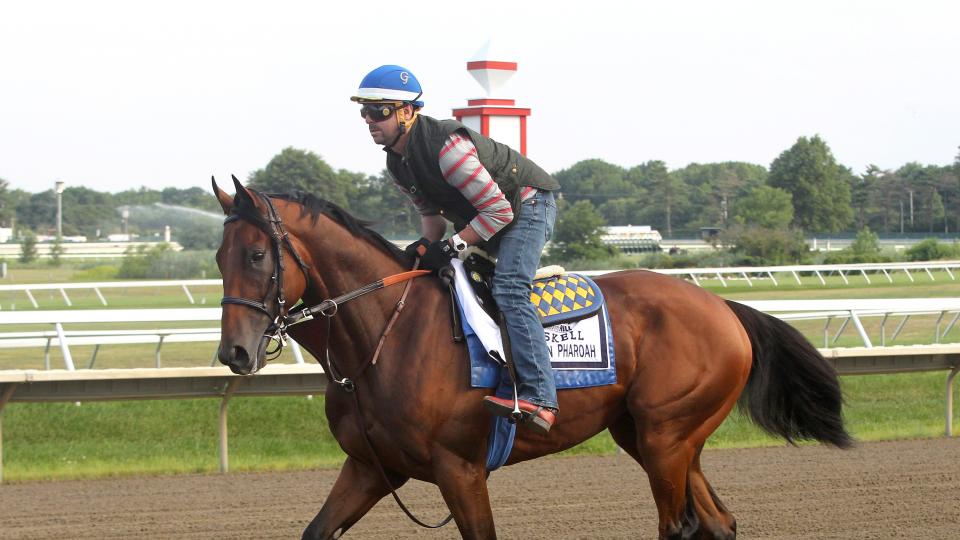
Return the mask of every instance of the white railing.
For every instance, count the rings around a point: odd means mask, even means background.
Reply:
[[[44,347],[44,366],[49,369],[51,347],[59,347],[66,369],[75,369],[71,345],[94,345],[88,366],[93,367],[100,345],[139,343],[155,343],[155,366],[161,367],[161,349],[165,342],[219,342],[220,329],[209,323],[221,320],[221,308],[203,308],[73,310],[0,312],[0,349]],[[921,315],[936,316],[931,338],[932,343],[945,342],[960,320],[960,298],[900,298],[896,299],[750,300],[741,303],[788,321],[824,319],[822,347],[830,347],[852,323],[862,341],[863,346],[869,348],[875,346],[863,323],[865,318],[880,318],[879,344],[884,347],[899,336],[910,319]],[[148,327],[143,329],[77,328],[83,324],[105,324],[136,323]],[[23,325],[42,325],[47,327],[39,330],[3,332],[4,328]],[[182,328],[158,328],[155,323],[185,323]],[[293,352],[298,362],[303,362],[301,350],[294,343]],[[836,320],[843,321],[830,339],[831,324]],[[888,336],[887,323],[899,318],[895,328]]]
[[[783,278],[785,274],[794,279],[798,284],[802,284],[801,275],[812,275],[817,277],[822,285],[826,285],[825,275],[839,275],[845,284],[850,284],[850,278],[855,275],[868,284],[872,284],[871,276],[893,283],[893,274],[903,272],[912,283],[916,281],[914,274],[925,274],[930,281],[936,281],[935,271],[947,273],[950,280],[957,280],[955,272],[960,272],[960,261],[932,261],[930,262],[913,262],[862,264],[807,265],[748,267],[689,268],[677,269],[649,269],[654,272],[689,279],[700,286],[703,279],[718,279],[724,287],[728,287],[727,281],[733,279],[743,280],[752,288],[754,280],[767,279],[777,287],[780,282],[777,277]],[[600,270],[596,271],[577,271],[582,274],[592,276],[615,272],[615,270]]]
[[[768,280],[777,287],[785,274],[802,284],[800,275],[812,275],[817,277],[822,285],[826,285],[825,276],[838,275],[848,285],[852,279],[861,279],[868,284],[872,283],[872,276],[892,283],[895,273],[904,273],[912,283],[916,281],[915,274],[924,274],[926,280],[937,281],[934,272],[945,272],[950,280],[957,280],[956,273],[960,273],[960,261],[934,261],[930,262],[911,262],[872,264],[803,265],[786,266],[661,269],[650,269],[654,272],[688,279],[699,285],[702,280],[716,279],[726,288],[728,280],[737,279],[742,280],[752,287],[754,280]],[[171,280],[62,283],[44,283],[0,285],[0,293],[24,293],[35,308],[40,309],[33,293],[40,291],[58,291],[67,306],[72,306],[72,301],[67,293],[68,290],[92,290],[103,306],[109,303],[101,290],[105,289],[154,288],[180,288],[191,305],[196,303],[189,287],[221,287],[221,279],[201,279],[196,280]],[[576,271],[587,276],[603,275],[617,270]]]
[[[888,340],[896,340],[912,316],[931,315],[937,317],[932,337],[933,343],[941,343],[956,326],[960,315],[960,298],[901,298],[897,299],[833,299],[811,300],[752,300],[739,302],[787,321],[824,319],[823,335],[824,339],[823,346],[828,347],[836,342],[847,327],[852,322],[865,347],[869,348],[874,346],[863,324],[864,317],[880,318],[880,346],[885,346]],[[831,340],[829,336],[830,326],[835,318],[843,321]],[[887,336],[887,323],[892,318],[901,318],[892,334]]]
[[[0,285],[0,293],[7,292],[24,292],[35,309],[40,307],[32,293],[39,291],[59,291],[62,298],[67,306],[72,306],[72,302],[67,293],[68,290],[91,290],[95,293],[102,305],[107,306],[108,302],[101,289],[157,288],[176,287],[182,290],[190,304],[196,304],[189,287],[221,287],[223,282],[219,279],[204,279],[200,280],[170,280],[95,282],[53,283],[43,283],[4,285]]]
[[[88,367],[93,367],[101,345],[128,344],[156,344],[154,356],[156,368],[161,368],[161,350],[164,343],[179,342],[218,342],[220,338],[220,327],[193,325],[189,328],[149,328],[128,330],[110,329],[65,329],[64,325],[126,323],[150,324],[171,322],[184,323],[208,323],[221,320],[221,308],[126,309],[98,310],[66,310],[48,311],[0,312],[0,330],[11,325],[40,325],[49,326],[47,330],[29,331],[0,332],[0,349],[44,347],[44,367],[50,369],[50,349],[55,346],[59,347],[66,369],[71,371],[75,369],[71,345],[94,345]],[[304,363],[302,352],[294,340],[288,339],[296,363]]]

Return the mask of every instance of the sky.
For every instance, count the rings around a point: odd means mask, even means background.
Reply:
[[[231,172],[243,179],[288,146],[316,152],[334,168],[376,174],[384,168],[384,158],[349,99],[366,73],[381,64],[400,64],[414,73],[424,87],[425,114],[442,119],[484,92],[465,69],[488,39],[499,60],[518,62],[518,72],[498,96],[533,110],[528,125],[528,155],[551,173],[595,157],[626,167],[661,159],[673,170],[693,162],[744,161],[766,166],[801,136],[821,135],[839,161],[860,175],[870,163],[889,170],[909,162],[944,165],[954,162],[960,141],[960,3],[953,1],[589,1],[380,2],[304,1],[7,1],[0,2],[0,175],[12,187],[40,193],[58,182],[112,192],[133,188],[208,187],[211,174],[227,186]]]

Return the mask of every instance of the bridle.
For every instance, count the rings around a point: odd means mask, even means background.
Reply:
[[[453,519],[452,513],[438,524],[427,524],[416,517],[399,498],[371,442],[362,418],[362,412],[355,382],[369,366],[375,364],[387,337],[404,306],[413,278],[431,274],[429,270],[417,270],[419,258],[415,261],[413,270],[392,275],[331,299],[324,300],[319,304],[285,315],[284,310],[286,303],[283,291],[283,247],[289,250],[301,269],[309,286],[309,268],[294,247],[269,196],[253,190],[248,190],[259,198],[267,208],[267,218],[266,223],[251,219],[245,219],[240,214],[232,213],[224,220],[224,225],[241,219],[258,227],[270,238],[276,263],[270,280],[272,284],[261,301],[232,296],[223,296],[221,305],[234,304],[246,306],[266,314],[273,321],[264,332],[264,337],[275,341],[278,347],[273,351],[266,351],[265,355],[279,356],[286,341],[287,330],[291,325],[311,320],[317,312],[327,319],[327,328],[323,368],[334,383],[352,397],[357,410],[356,418],[359,430],[381,476],[401,510],[415,523],[425,528],[441,528]],[[384,287],[401,282],[407,283],[381,335],[377,348],[371,357],[362,364],[352,378],[341,376],[330,358],[329,349],[331,322],[341,304]],[[271,315],[268,304],[272,287],[276,287],[277,315]]]
[[[266,351],[267,360],[275,358],[280,355],[286,342],[287,328],[296,321],[291,321],[284,313],[286,302],[284,294],[283,277],[285,268],[283,256],[284,246],[291,253],[304,275],[308,287],[310,280],[308,271],[309,267],[303,260],[293,245],[269,196],[250,190],[254,194],[263,202],[267,210],[266,222],[243,220],[256,226],[270,238],[275,263],[268,288],[263,299],[259,301],[241,297],[224,296],[221,301],[221,305],[235,304],[246,306],[261,312],[271,319],[271,323],[264,332],[264,337],[276,342],[276,349]],[[274,299],[278,306],[276,315],[271,314],[268,303],[273,289],[277,290]],[[243,219],[241,215],[233,213],[225,218],[224,225]]]

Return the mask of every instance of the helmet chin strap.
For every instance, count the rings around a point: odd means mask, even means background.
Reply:
[[[405,119],[400,118],[405,115],[402,109],[397,111],[396,116],[399,129],[397,134],[390,143],[385,146],[391,149],[407,131],[407,125],[409,122],[411,125],[417,116],[417,112],[414,108],[413,113],[408,123]]]

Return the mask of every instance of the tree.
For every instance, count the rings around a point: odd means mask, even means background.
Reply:
[[[691,207],[696,209],[692,213],[690,222],[685,224],[686,228],[694,229],[706,226],[727,226],[732,215],[730,211],[740,197],[745,196],[753,188],[765,184],[768,174],[766,168],[762,166],[743,162],[704,163],[693,163],[673,172],[680,177],[690,190],[689,196]]]
[[[284,193],[298,190],[308,192],[342,206],[347,207],[356,187],[350,183],[354,180],[351,173],[344,171],[336,172],[318,155],[309,151],[287,147],[271,159],[265,168],[254,171],[250,176],[250,186],[258,190],[277,193]]]
[[[9,184],[6,179],[0,178],[0,226],[10,226],[11,218],[15,217],[16,207],[16,198],[9,190]]]
[[[50,247],[50,260],[47,262],[52,266],[59,267],[62,262],[62,256],[65,251],[63,246],[61,237],[57,236],[54,240]]]
[[[741,224],[750,225],[773,229],[787,229],[794,218],[794,210],[790,194],[784,190],[764,185],[754,188],[744,197],[735,204],[733,212],[735,221]]]
[[[37,247],[36,249],[37,240],[35,234],[31,231],[27,231],[24,235],[21,244],[21,250],[19,260],[23,263],[29,263],[34,261],[37,257]]]
[[[689,190],[681,176],[669,172],[664,162],[656,160],[649,161],[634,168],[629,171],[630,176],[636,175],[639,184],[645,187],[648,193],[646,218],[653,225],[666,232],[668,238],[673,236],[673,223],[674,213],[685,209],[689,202],[687,198]]]
[[[596,259],[610,256],[616,252],[615,248],[605,245],[601,238],[605,224],[603,216],[599,214],[592,203],[587,200],[582,200],[570,205],[562,204],[553,237],[553,244],[550,250],[549,260],[556,262],[564,261]]]
[[[789,149],[780,154],[771,164],[768,185],[783,189],[791,194],[795,212],[794,223],[809,232],[838,232],[851,223],[853,216],[850,187],[852,175],[850,171],[837,163],[826,143],[818,135],[811,138],[802,137]]]
[[[622,167],[597,159],[589,159],[578,162],[568,169],[561,170],[553,175],[560,184],[565,199],[572,203],[582,200],[589,200],[595,208],[612,199],[638,197],[638,186],[626,180],[626,172]]]

